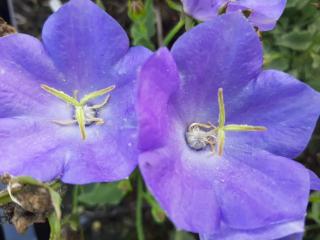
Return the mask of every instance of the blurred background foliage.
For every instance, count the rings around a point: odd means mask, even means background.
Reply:
[[[68,190],[63,205],[64,216],[63,221],[63,233],[70,239],[85,239],[136,240],[136,233],[137,221],[142,221],[145,240],[196,240],[198,236],[176,230],[172,224],[166,219],[165,214],[144,186],[137,186],[139,182],[139,173],[135,172],[128,180],[110,184],[94,184],[77,187],[68,186]],[[293,75],[320,91],[320,1],[314,0],[288,0],[286,9],[276,28],[272,32],[260,33],[264,45],[265,59],[265,68],[272,68],[281,70]],[[134,45],[143,45],[153,50],[166,43],[170,46],[176,38],[184,32],[184,27],[188,28],[196,22],[183,14],[178,0],[99,0],[95,1],[111,15],[118,20],[128,33]],[[66,1],[32,0],[12,0],[14,7],[13,23],[17,26],[19,31],[34,35],[40,36],[42,24],[54,8],[49,2],[61,3]],[[308,210],[305,240],[320,240],[320,193],[312,193]],[[309,145],[301,156],[297,160],[320,175],[320,130],[318,126]],[[136,198],[139,188],[143,190],[142,199]],[[140,220],[137,217],[137,206],[142,214]],[[38,239],[47,239],[46,234],[38,235]],[[34,239],[26,236],[20,239]],[[10,237],[14,240],[18,237]]]
[[[320,2],[312,0],[289,0],[284,14],[278,24],[275,30],[267,33],[263,34],[263,40],[265,48],[265,66],[268,68],[275,68],[289,73],[306,82],[319,91],[320,89]]]

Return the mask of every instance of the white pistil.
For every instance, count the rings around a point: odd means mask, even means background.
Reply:
[[[188,144],[192,149],[199,150],[205,149],[207,145],[210,145],[211,149],[214,149],[215,143],[216,145],[217,133],[217,128],[211,124],[209,123],[210,124],[192,123],[188,128],[188,130],[186,134],[186,139]]]

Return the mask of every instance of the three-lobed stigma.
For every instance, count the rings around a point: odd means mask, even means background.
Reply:
[[[188,126],[186,134],[186,139],[187,143],[192,149],[199,150],[205,149],[209,145],[211,150],[214,154],[217,150],[218,156],[222,156],[225,142],[225,131],[266,131],[268,128],[261,126],[256,126],[241,124],[231,124],[225,125],[226,119],[224,100],[223,93],[223,89],[219,87],[218,92],[219,118],[218,123],[218,127],[210,123],[211,122],[205,123],[193,123]]]
[[[109,94],[102,103],[97,105],[89,106],[88,103],[91,100],[109,93],[110,92],[115,89],[115,85],[87,94],[82,99],[78,100],[78,90],[74,91],[74,95],[72,97],[63,92],[44,84],[40,86],[44,90],[54,96],[68,104],[74,107],[74,119],[66,120],[52,120],[53,123],[63,126],[67,126],[71,125],[78,124],[80,131],[82,139],[85,140],[87,136],[86,133],[85,126],[94,123],[97,125],[101,125],[104,124],[104,120],[96,117],[97,111],[105,106],[108,102],[110,98]]]

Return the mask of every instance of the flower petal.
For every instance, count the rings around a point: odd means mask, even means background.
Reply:
[[[172,53],[177,64],[182,81],[182,85],[178,95],[176,105],[180,112],[180,115],[190,123],[195,121],[200,122],[215,121],[218,114],[217,96],[218,88],[223,88],[225,95],[235,96],[239,90],[245,87],[250,81],[258,76],[262,67],[262,48],[260,40],[252,27],[242,15],[237,13],[233,14],[229,14],[218,17],[211,21],[199,25],[183,35],[173,46]],[[230,99],[225,101],[232,101]]]
[[[61,75],[59,75],[52,62],[45,52],[42,45],[37,39],[27,35],[21,34],[14,34],[0,38],[0,107],[0,118],[23,115],[39,114],[42,115],[53,102],[51,97],[44,96],[44,92],[39,85],[43,84],[47,84],[55,87],[61,80]]]
[[[138,111],[140,129],[139,134],[139,148],[142,150],[146,150],[158,147],[166,143],[169,127],[167,117],[168,119],[167,111],[169,98],[175,90],[177,90],[179,82],[179,75],[174,61],[170,53],[166,48],[162,48],[155,53],[143,66],[139,78],[140,79],[137,106],[137,113]]]
[[[226,226],[224,226],[219,234],[208,235],[204,234],[200,235],[200,240],[267,240],[265,239],[272,240],[297,240],[302,239],[301,234],[304,230],[304,219],[293,221],[273,225],[264,227],[258,229],[250,230],[241,230],[231,229]]]
[[[139,166],[149,189],[154,195],[168,215],[178,228],[194,232],[220,232],[219,224],[225,224],[233,228],[245,230],[258,228],[277,223],[303,218],[306,210],[310,185],[308,172],[304,167],[290,160],[264,152],[256,153],[251,155],[238,153],[237,157],[225,154],[222,158],[205,151],[196,151],[189,149],[186,145],[184,137],[185,128],[178,123],[173,123],[166,145],[160,148],[144,152],[139,156]]]
[[[112,77],[111,82],[117,84],[116,91],[111,93],[111,102],[101,114],[107,123],[103,126],[88,126],[88,141],[81,141],[78,125],[62,126],[52,123],[52,120],[67,120],[72,118],[72,108],[66,104],[41,89],[40,84],[45,83],[59,89],[64,85],[60,76],[45,53],[40,42],[34,38],[24,35],[13,35],[0,39],[0,50],[2,58],[0,60],[0,103],[2,107],[0,111],[0,174],[7,172],[14,175],[28,175],[43,181],[49,181],[59,177],[66,182],[79,184],[100,181],[107,181],[123,179],[128,176],[137,164],[137,152],[136,148],[137,126],[134,108],[134,101],[137,70],[142,63],[149,57],[150,51],[142,47],[134,47],[109,70]],[[130,142],[133,146],[128,146]]]
[[[227,150],[221,160],[219,169],[216,167],[215,178],[221,181],[220,183],[215,181],[215,190],[220,204],[224,222],[230,227],[240,229],[253,229],[276,223],[283,222],[294,219],[300,219],[304,218],[305,212],[307,206],[310,187],[309,173],[307,169],[298,163],[285,158],[274,155],[264,151],[243,153],[244,152],[235,152],[229,153]]]
[[[227,147],[222,158],[207,151],[194,151],[188,147],[185,138],[185,132],[187,127],[175,110],[173,104],[175,100],[171,92],[175,93],[177,79],[174,62],[160,50],[160,54],[154,56],[148,60],[140,75],[140,91],[137,110],[139,115],[144,113],[144,109],[148,109],[148,115],[154,118],[145,118],[143,124],[140,125],[140,132],[151,135],[159,136],[160,140],[154,138],[157,144],[146,147],[139,157],[139,166],[149,189],[154,195],[173,222],[180,228],[195,232],[215,232],[219,231],[220,224],[226,224],[230,227],[241,229],[254,229],[281,222],[285,222],[294,219],[300,219],[304,217],[310,186],[309,173],[304,167],[286,158],[276,156],[265,151],[228,151],[232,149]],[[161,74],[167,69],[174,69],[165,76]],[[151,99],[152,107],[148,108],[147,99]],[[154,131],[145,131],[150,125]],[[148,86],[156,86],[155,90]],[[157,100],[153,103],[152,98],[161,100]],[[164,126],[163,132],[160,132],[162,126]],[[162,104],[156,105],[157,101]],[[139,141],[145,140],[141,137]],[[154,140],[151,136],[150,141]]]
[[[101,126],[90,125],[86,129],[88,138],[84,141],[80,140],[79,130],[75,127],[70,133],[69,137],[71,145],[70,158],[65,164],[64,173],[62,180],[68,183],[75,183],[80,184],[103,181],[106,182],[120,180],[128,177],[137,165],[138,152],[137,147],[137,119],[134,105],[137,93],[136,88],[137,73],[139,68],[152,53],[143,47],[135,47],[130,49],[127,55],[117,63],[112,71],[112,81],[118,86],[110,94],[110,99],[107,105],[100,111],[99,116],[106,122]]]
[[[207,167],[193,170],[188,161],[192,161],[192,156],[186,159],[181,156],[181,145],[176,141],[182,141],[177,137],[183,137],[183,135],[175,136],[170,135],[167,140],[169,142],[163,147],[144,152],[139,157],[139,162],[140,170],[143,176],[149,190],[154,196],[169,217],[173,222],[177,228],[194,232],[207,232],[216,231],[219,227],[221,214],[215,192],[212,185],[213,175],[208,173]],[[176,126],[171,126],[171,133],[175,131]],[[176,137],[179,139],[174,139]]]
[[[217,16],[218,12],[221,7],[229,1],[227,0],[213,0],[215,1],[209,0],[182,0],[184,11],[188,14],[201,21],[205,21],[210,20]]]
[[[228,132],[226,138],[226,144],[238,151],[241,147],[243,151],[257,148],[264,149],[275,154],[290,158],[297,157],[305,148],[310,138],[319,115],[320,105],[320,94],[315,91],[305,84],[284,73],[277,71],[270,70],[262,72],[258,79],[250,83],[247,87],[243,89],[238,97],[225,96],[236,100],[237,104],[226,105],[226,110],[227,122],[231,124],[241,124],[258,125],[266,127],[268,131],[262,132]]]
[[[110,68],[122,58],[127,52],[129,47],[128,38],[125,32],[117,22],[95,4],[88,0],[72,0],[66,4],[59,10],[49,17],[44,26],[42,36],[45,47],[58,69],[64,74],[66,81],[70,81],[68,94],[70,94],[76,89],[88,92],[92,92],[97,87],[97,83],[102,82],[110,77]]]
[[[0,174],[7,173],[15,175],[28,175],[43,181],[48,181],[60,177],[64,162],[65,143],[58,132],[56,126],[50,122],[56,117],[64,119],[70,117],[70,112],[67,106],[61,102],[49,96],[41,89],[40,85],[44,83],[53,86],[57,86],[61,78],[51,61],[44,50],[42,45],[37,39],[27,35],[21,34],[15,34],[0,38],[0,137]]]
[[[0,175],[7,173],[17,176],[31,176],[42,181],[50,181],[54,179],[59,178],[63,171],[63,167],[65,158],[65,153],[67,145],[62,136],[58,131],[57,127],[46,120],[33,117],[16,117],[14,118],[0,118],[0,163]]]
[[[252,0],[237,0],[228,4],[228,12],[231,12],[241,10],[249,10],[252,12],[249,18],[250,21],[262,31],[267,31],[272,30],[275,26],[277,21],[282,14],[285,8],[286,4],[286,0],[270,0],[266,1]]]

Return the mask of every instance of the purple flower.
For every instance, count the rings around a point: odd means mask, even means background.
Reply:
[[[138,68],[151,53],[147,49],[140,47],[129,48],[129,41],[125,32],[117,22],[89,0],[72,0],[49,18],[45,23],[42,34],[43,44],[34,37],[22,34],[14,34],[0,39],[0,174],[7,172],[14,175],[28,175],[44,181],[60,178],[65,182],[79,184],[100,181],[113,181],[127,177],[137,164],[137,135],[136,127],[137,123],[134,108],[136,72]]]
[[[225,8],[227,12],[241,11],[248,10],[250,11],[249,21],[255,26],[256,26],[262,31],[268,31],[273,29],[277,21],[282,14],[286,5],[286,0],[269,0],[265,1],[259,0],[182,0],[185,12],[197,19],[203,21],[211,20],[219,14],[219,11]]]
[[[276,239],[302,230],[310,187],[319,187],[318,179],[303,166],[291,159],[299,155],[308,143],[320,112],[320,95],[305,84],[282,72],[262,69],[263,59],[261,42],[251,25],[238,13],[224,15],[197,26],[178,39],[170,52],[163,47],[145,62],[141,70],[137,107],[140,127],[139,136],[139,166],[149,189],[178,228],[204,234],[213,234],[215,239],[241,239],[233,237],[239,234],[246,240],[251,239],[266,239],[267,234],[272,234]]]

